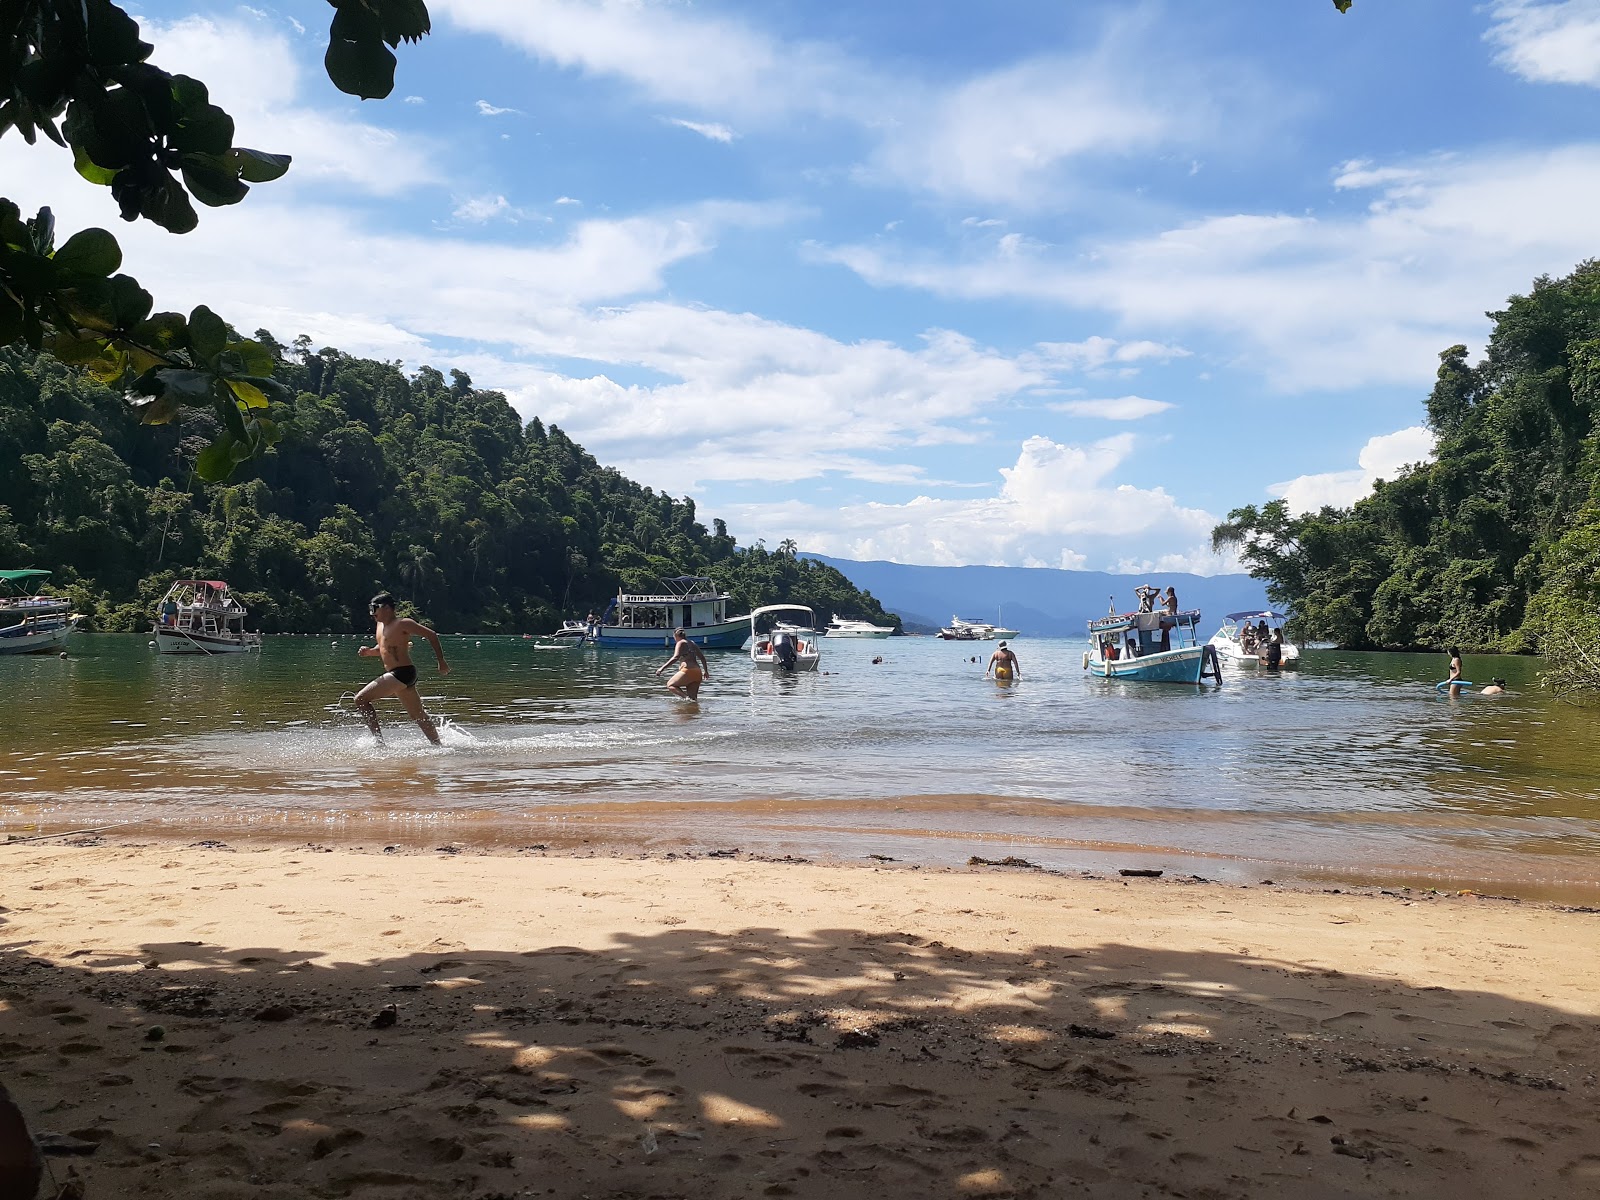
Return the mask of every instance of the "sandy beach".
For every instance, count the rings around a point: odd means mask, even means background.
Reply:
[[[1594,987],[1600,913],[1466,895],[1227,886],[1188,879],[1061,876],[1017,866],[950,869],[760,861],[744,857],[593,856],[104,841],[4,845],[0,1049],[5,1082],[52,1153],[43,1195],[221,1197],[1136,1197],[1562,1197],[1600,1194],[1600,992]]]

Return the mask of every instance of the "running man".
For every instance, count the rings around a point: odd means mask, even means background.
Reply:
[[[398,697],[408,714],[432,743],[440,745],[440,737],[434,722],[425,711],[416,690],[417,668],[411,663],[410,642],[412,637],[421,636],[430,643],[435,653],[440,674],[448,674],[449,670],[438,634],[411,618],[397,618],[395,611],[395,599],[391,593],[384,592],[372,597],[369,607],[376,629],[376,645],[359,647],[357,653],[363,657],[381,657],[387,672],[363,688],[355,697],[355,704],[374,736],[381,739],[381,728],[373,701],[388,696]]]
[[[696,701],[702,681],[709,681],[709,664],[701,648],[690,641],[684,628],[677,628],[674,634],[676,642],[672,656],[656,670],[656,676],[675,663],[679,663],[679,669],[666,685],[668,690],[681,697]]]
[[[996,680],[1020,679],[1020,665],[1016,656],[1008,647],[1008,642],[1003,640],[998,643],[998,649],[992,654],[985,671],[986,678],[992,670]]]

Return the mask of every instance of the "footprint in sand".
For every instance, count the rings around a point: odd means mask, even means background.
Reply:
[[[1586,1154],[1561,1168],[1558,1172],[1563,1178],[1583,1180],[1600,1180],[1600,1155]]]
[[[1322,1028],[1336,1030],[1363,1029],[1372,1018],[1372,1014],[1362,1011],[1348,1011],[1340,1015],[1322,1020],[1319,1024]]]

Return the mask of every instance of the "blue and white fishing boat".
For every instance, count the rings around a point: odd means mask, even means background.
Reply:
[[[0,570],[0,654],[18,654],[59,652],[81,618],[71,613],[69,601],[42,594],[38,590],[52,573],[45,570]]]
[[[659,649],[674,644],[674,630],[681,627],[693,643],[704,648],[740,649],[749,634],[749,615],[728,617],[726,610],[732,597],[719,589],[709,577],[681,576],[661,580],[663,591],[656,593],[618,593],[588,637],[599,646]]]
[[[1201,615],[1199,609],[1173,613],[1152,611],[1113,614],[1088,622],[1091,649],[1084,654],[1084,667],[1098,678],[1198,684],[1208,677],[1220,683],[1220,670],[1215,649],[1199,641],[1197,630]]]

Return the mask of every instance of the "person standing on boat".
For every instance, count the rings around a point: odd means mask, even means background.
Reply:
[[[1453,697],[1459,695],[1463,677],[1463,665],[1459,649],[1453,647],[1449,649],[1450,661],[1449,671],[1447,679],[1449,683],[1448,693]]]
[[[384,591],[371,599],[369,610],[375,622],[376,646],[359,646],[357,653],[363,657],[380,657],[387,669],[386,673],[363,688],[355,697],[355,704],[374,736],[381,739],[381,728],[373,701],[388,696],[398,697],[406,711],[433,744],[441,744],[436,725],[424,709],[416,688],[417,670],[411,661],[410,642],[412,637],[421,636],[430,643],[435,653],[440,674],[448,674],[449,670],[439,637],[433,630],[410,618],[398,618],[395,611],[395,597]]]
[[[668,690],[679,696],[693,701],[697,700],[702,681],[709,681],[709,663],[701,648],[689,639],[685,628],[676,628],[674,635],[676,640],[673,655],[654,672],[657,677],[676,662],[680,667],[666,685]]]
[[[1163,604],[1166,614],[1176,616],[1179,610],[1178,600],[1174,586],[1168,586],[1166,590]]]
[[[1020,679],[1020,665],[1016,656],[1008,647],[1008,641],[1000,641],[997,649],[991,656],[985,672],[986,678],[992,671],[996,680]]]

